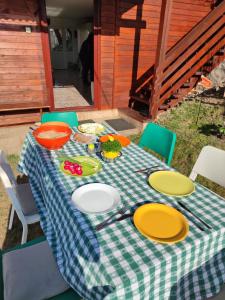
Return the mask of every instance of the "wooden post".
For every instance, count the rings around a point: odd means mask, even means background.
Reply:
[[[157,115],[158,109],[159,103],[158,105],[160,94],[160,90],[162,85],[163,79],[163,73],[166,51],[167,53],[167,46],[168,36],[170,24],[170,20],[173,0],[162,0],[160,20],[160,21],[157,46],[155,66],[154,72],[154,76],[152,92],[149,108],[149,113],[152,119],[155,119]]]
[[[96,107],[99,111],[101,107],[101,0],[94,0],[94,107]]]
[[[39,0],[40,10],[39,14],[40,22],[41,37],[42,45],[43,60],[44,64],[45,72],[46,84],[48,101],[50,105],[50,111],[54,110],[54,97],[53,90],[52,69],[51,64],[50,49],[49,40],[48,25],[46,11],[46,7],[45,0]]]

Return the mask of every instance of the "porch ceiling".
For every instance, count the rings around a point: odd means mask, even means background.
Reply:
[[[46,0],[47,15],[51,17],[70,18],[84,18],[93,16],[93,0]]]

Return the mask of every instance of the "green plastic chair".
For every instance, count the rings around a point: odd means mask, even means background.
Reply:
[[[11,249],[5,251],[1,251],[0,249],[0,300],[4,300],[4,290],[2,266],[2,259],[4,255],[4,253],[17,250],[28,247],[33,247],[31,246],[39,243],[45,240],[44,236],[31,241],[22,245],[17,246]],[[81,297],[71,288],[66,291],[60,294],[53,297],[49,298],[49,300],[81,300]],[[26,270],[23,271],[26,272]]]
[[[44,123],[54,121],[59,121],[67,123],[70,127],[77,127],[78,125],[78,120],[76,112],[46,112],[48,113],[43,113],[41,119],[41,123]]]
[[[140,139],[139,146],[143,148],[144,147],[146,147],[151,150],[159,154],[164,158],[167,165],[170,165],[171,163],[175,147],[176,139],[176,134],[173,132],[169,130],[154,123],[149,123],[144,130]]]

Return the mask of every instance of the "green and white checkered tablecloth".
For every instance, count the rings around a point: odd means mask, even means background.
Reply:
[[[41,219],[41,225],[54,254],[60,270],[65,280],[85,299],[105,299],[164,300],[168,299],[197,300],[204,299],[217,293],[225,280],[225,226],[225,201],[217,195],[197,184],[195,192],[191,195],[180,199],[192,210],[213,227],[213,230],[200,231],[192,221],[192,216],[186,213],[189,220],[190,232],[186,240],[174,245],[168,245],[155,243],[142,236],[134,227],[131,218],[116,223],[98,232],[95,231],[95,226],[112,214],[112,212],[102,215],[88,215],[82,213],[74,207],[71,201],[71,194],[78,187],[86,183],[101,182],[114,186],[121,193],[121,206],[128,205],[132,212],[136,206],[146,202],[158,202],[176,206],[176,198],[163,195],[152,189],[148,184],[144,174],[134,173],[135,170],[155,165],[166,166],[156,158],[133,143],[128,147],[123,149],[123,155],[116,163],[110,164],[102,162],[103,168],[100,173],[86,178],[76,178],[65,175],[59,171],[59,162],[57,158],[57,151],[48,151],[38,145],[30,132],[28,133],[22,149],[19,170],[29,176],[33,194],[38,207]],[[68,156],[87,155],[85,146],[71,141],[64,146],[62,151]],[[106,132],[113,132],[112,128],[107,127]]]

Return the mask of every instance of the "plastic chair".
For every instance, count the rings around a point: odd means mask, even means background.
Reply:
[[[169,130],[154,123],[149,123],[144,130],[141,137],[139,144],[140,147],[146,147],[161,155],[164,158],[167,165],[170,165],[171,163],[175,147],[176,139],[176,134],[173,132]]]
[[[3,261],[4,255],[13,251],[14,253],[18,250],[24,249],[25,248],[29,248],[29,250],[34,253],[32,254],[35,259],[33,259],[32,263],[33,267],[35,270],[38,268],[39,262],[43,260],[47,261],[46,266],[47,264],[47,267],[53,263],[48,263],[48,259],[54,260],[54,257],[50,257],[53,255],[52,254],[51,248],[47,249],[46,253],[40,253],[37,251],[35,251],[35,245],[45,242],[45,238],[41,236],[41,238],[36,239],[23,245],[18,246],[12,249],[5,251],[0,251],[0,300],[4,300],[4,293],[3,270],[4,266]],[[68,287],[68,289],[64,292],[57,295],[55,295],[47,299],[56,300],[81,300],[81,298],[73,289]],[[29,263],[25,263],[26,259],[25,254],[20,251],[20,254],[17,253],[20,260],[20,265],[23,269],[20,271],[23,273],[30,272],[30,266],[28,270],[25,266]],[[61,275],[60,274],[56,274],[55,272],[59,273],[58,269],[57,271],[57,265],[55,268],[54,265],[52,271],[56,277],[62,278],[60,280],[64,281]],[[40,274],[42,280],[44,281],[45,279],[45,274]],[[32,279],[32,274],[28,274],[31,276]],[[20,273],[17,275],[20,276]],[[67,285],[66,282],[65,285]]]
[[[21,222],[23,227],[21,245],[27,241],[28,229],[28,225],[31,224],[36,223],[40,221],[40,217],[37,210],[36,206],[30,187],[29,183],[21,184],[17,184],[17,183],[12,170],[9,164],[6,159],[4,154],[2,150],[0,150],[0,177],[2,181],[3,185],[12,204],[8,229],[11,230],[12,228],[15,210]]]
[[[208,146],[203,147],[193,168],[189,177],[190,177],[194,182],[198,174],[224,187],[225,187],[225,151],[208,145]]]
[[[77,127],[78,125],[78,120],[76,112],[46,112],[48,113],[43,113],[41,119],[41,123],[44,123],[54,121],[59,121],[67,123],[70,127]]]

